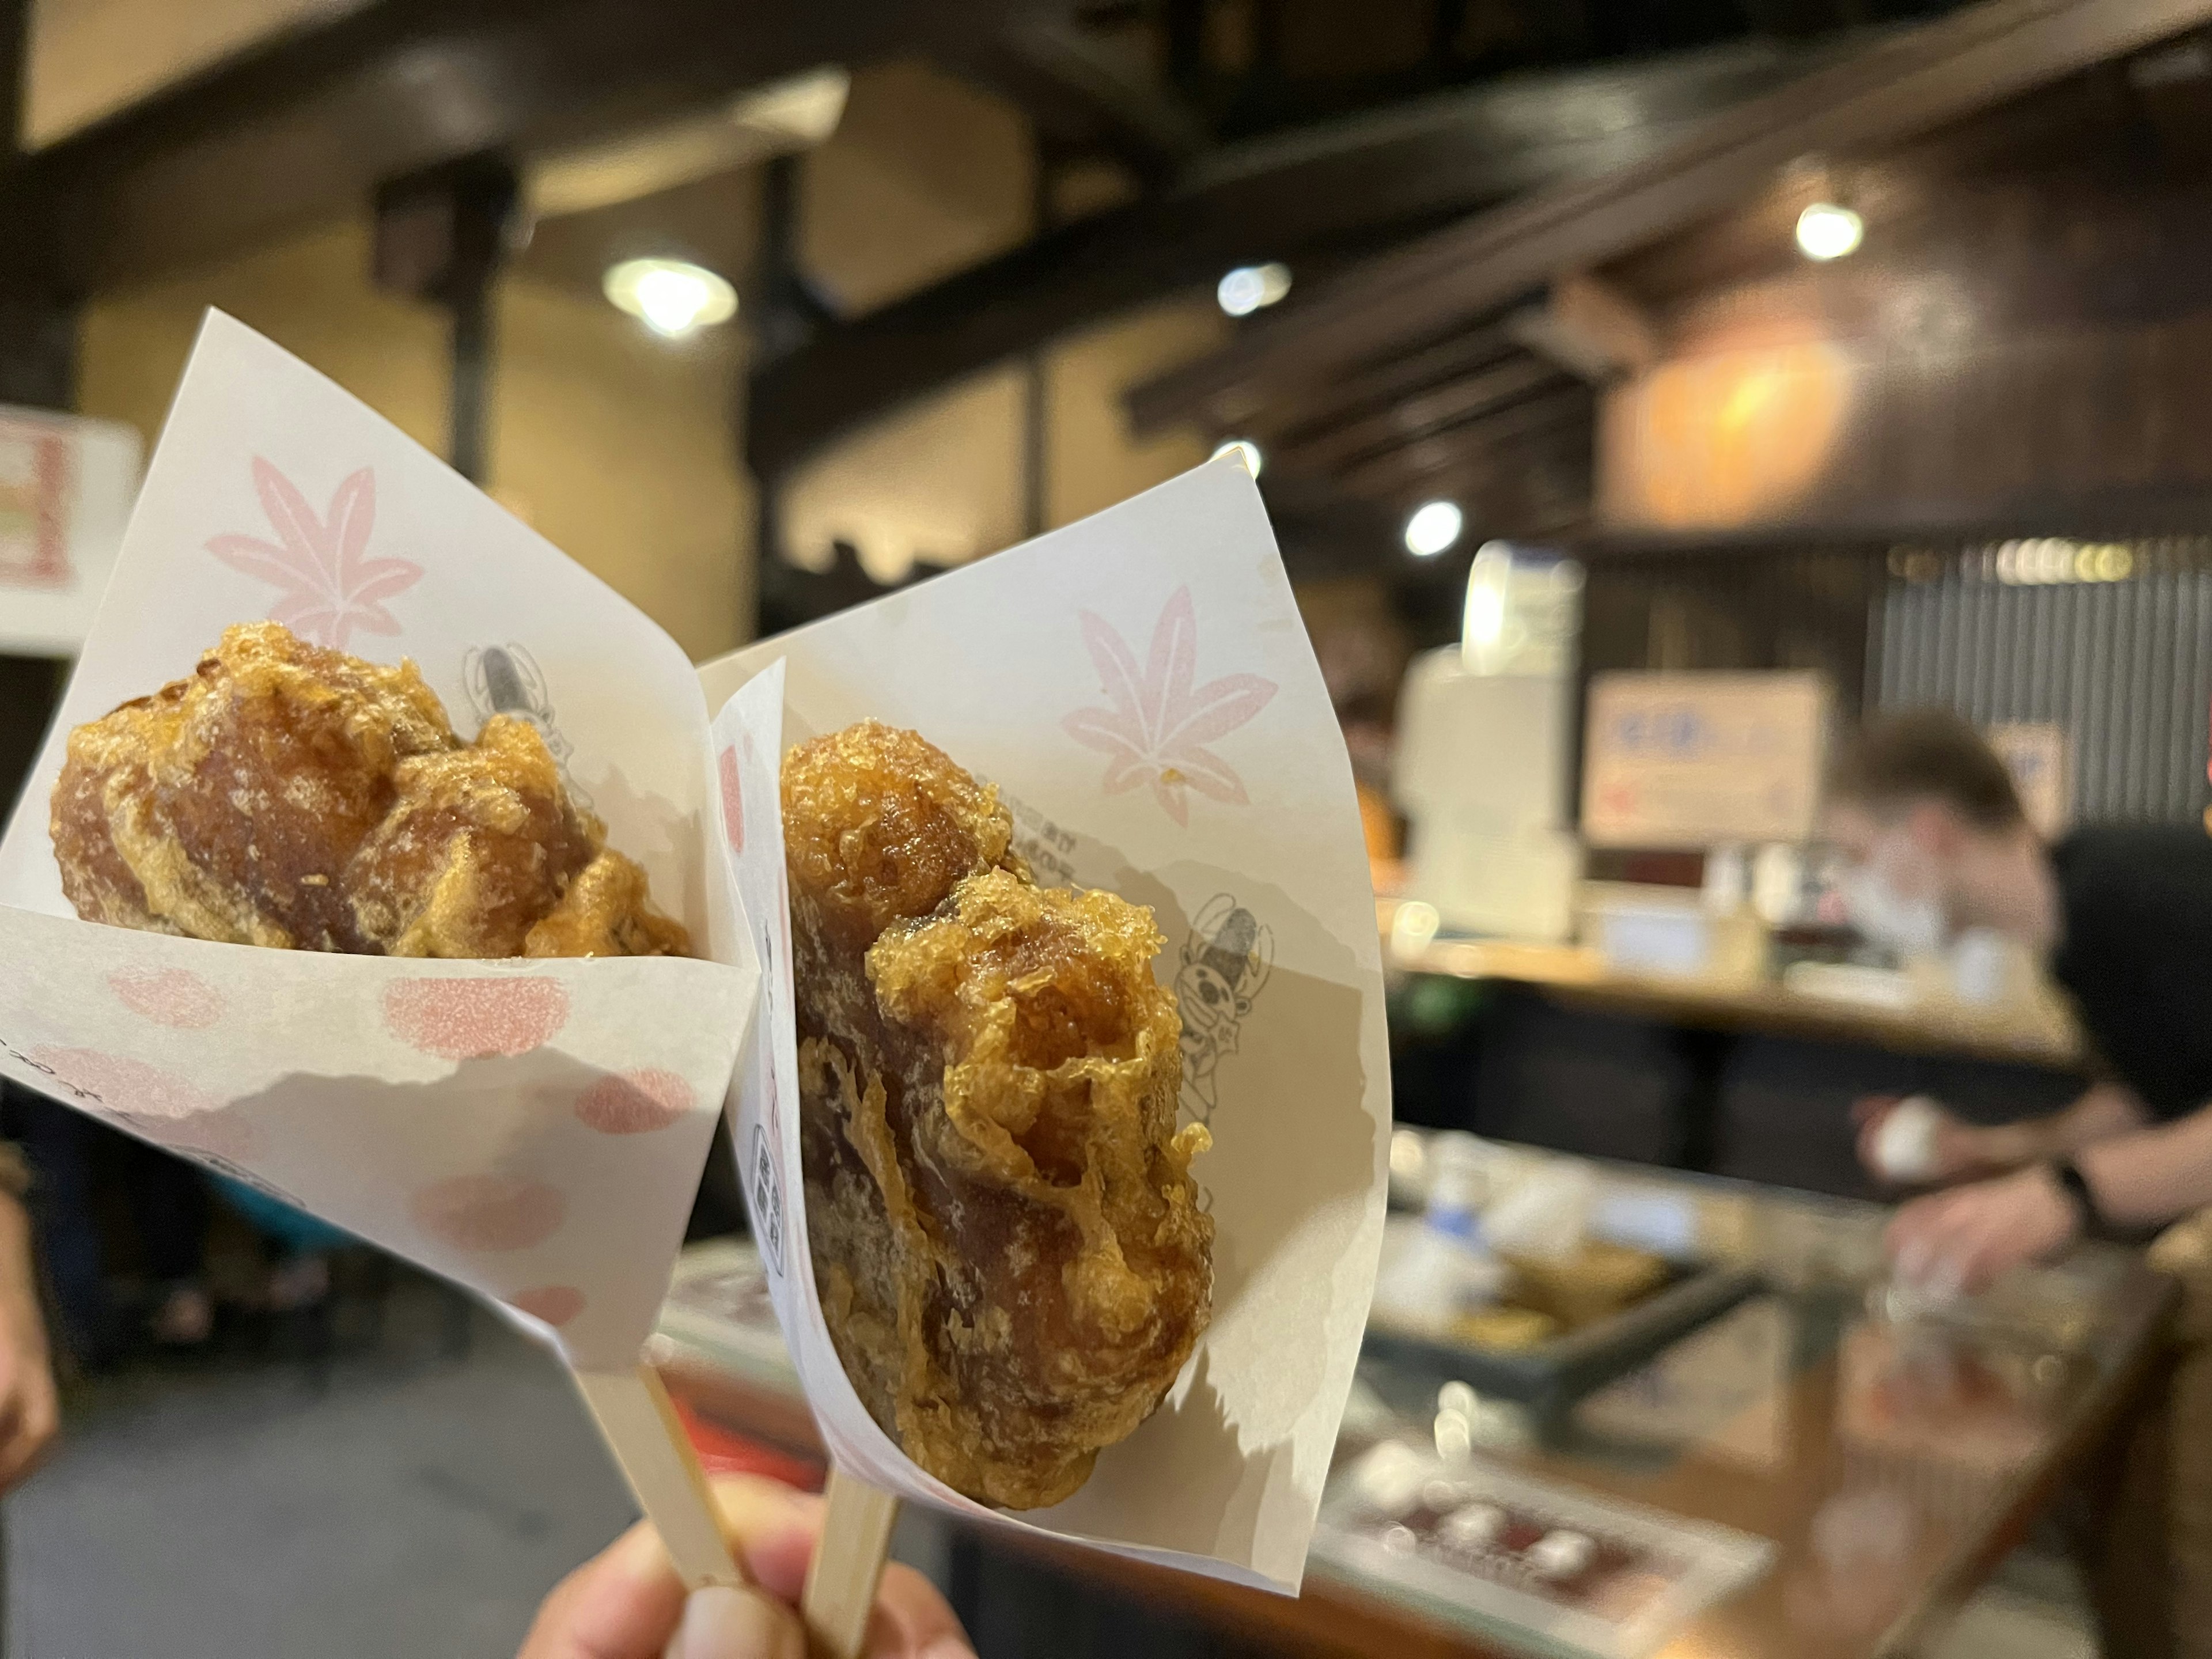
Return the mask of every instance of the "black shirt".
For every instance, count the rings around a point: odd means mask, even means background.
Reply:
[[[2076,832],[2052,849],[2064,930],[2051,971],[2076,1003],[2088,1036],[2112,1072],[2161,1120],[2177,1118],[2212,1102],[2212,836],[2197,826],[2160,825],[2097,827]]]

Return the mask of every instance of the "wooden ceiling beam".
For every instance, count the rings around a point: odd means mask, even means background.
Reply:
[[[838,435],[956,380],[1114,313],[1214,280],[1230,265],[1398,236],[1566,175],[1615,168],[1665,147],[1711,110],[1796,77],[1835,52],[1747,42],[1628,65],[1516,75],[1480,88],[1209,152],[1160,195],[1051,232],[1007,254],[822,334],[805,346],[754,371],[746,427],[749,459],[758,477],[777,479]],[[1233,397],[1211,413],[1230,427],[1263,411]],[[1169,388],[1149,407],[1161,412],[1197,404]]]
[[[1172,90],[1154,82],[1108,46],[1060,19],[1024,17],[986,47],[972,63],[952,65],[1014,100],[1044,133],[1064,144],[1102,149],[1150,185],[1165,185],[1212,146],[1212,136],[1199,118]]]
[[[1401,498],[1424,489],[1431,479],[1502,446],[1569,431],[1587,432],[1592,416],[1593,401],[1586,386],[1571,386],[1557,392],[1517,403],[1503,410],[1431,432],[1409,442],[1378,453],[1340,470],[1336,476],[1342,486],[1355,494],[1386,500]]]
[[[1474,374],[1406,397],[1381,409],[1270,451],[1270,462],[1297,471],[1328,471],[1377,451],[1400,446],[1440,429],[1457,427],[1540,392],[1558,389],[1563,380],[1559,368],[1550,362],[1521,352],[1498,362]]]
[[[1852,157],[1901,143],[2107,60],[2123,56],[2212,21],[2212,0],[1990,0],[1902,33],[1712,117],[1659,152],[1603,173],[1551,185],[1374,260],[1296,313],[1260,320],[1227,349],[1171,377],[1177,397],[1192,404],[1234,399],[1254,408],[1393,350],[1405,339],[1428,337],[1514,306],[1565,271],[1589,270],[1735,207],[1769,187],[1778,173],[1808,157]],[[1139,392],[1132,410],[1158,400]]]
[[[1545,362],[1595,386],[1650,368],[1661,356],[1658,331],[1639,307],[1613,284],[1583,272],[1556,279],[1547,301],[1509,315],[1504,325],[1509,336]]]
[[[1324,386],[1310,388],[1297,401],[1273,404],[1242,425],[1211,406],[1191,409],[1168,404],[1147,404],[1139,414],[1131,398],[1132,419],[1146,430],[1189,420],[1211,432],[1253,435],[1281,445],[1294,444],[1341,421],[1504,361],[1519,350],[1500,326],[1465,331],[1364,368]]]
[[[204,261],[363,202],[380,182],[479,152],[552,147],[659,117],[827,62],[862,62],[896,50],[965,51],[1001,26],[1018,0],[943,0],[924,8],[872,0],[821,6],[805,0],[763,0],[741,7],[696,0],[372,0],[327,21],[286,31],[0,170],[0,277],[78,293]]]

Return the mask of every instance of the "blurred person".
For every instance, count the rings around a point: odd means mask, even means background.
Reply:
[[[1914,709],[1872,720],[1841,757],[1829,787],[1828,833],[1849,861],[1845,899],[1861,931],[1908,953],[1939,949],[1970,927],[1996,930],[2036,952],[2071,1000],[2101,1075],[2060,1113],[1985,1127],[1938,1115],[1923,1179],[1947,1189],[1905,1203],[1888,1228],[1886,1245],[1899,1277],[1947,1291],[1977,1292],[2012,1267],[2053,1256],[2086,1233],[2146,1236],[2164,1226],[2149,1258],[2183,1283],[2182,1310],[2164,1383],[2094,1471],[2079,1544],[2111,1656],[2212,1654],[2212,1216],[2196,1213],[2212,1205],[2212,838],[2197,823],[2087,827],[2049,845],[2028,824],[2007,769],[1970,723],[1948,712]],[[1879,1175],[1875,1141],[1887,1102],[1860,1102],[1861,1157]]]
[[[2007,769],[1969,723],[1942,710],[1911,710],[1872,721],[1842,757],[1831,784],[1827,831],[1850,863],[1845,899],[1861,931],[1905,951],[1939,950],[1967,928],[1993,929],[2031,949],[2069,995],[2106,1073],[2063,1111],[2042,1118],[1978,1128],[1945,1115],[1934,1133],[1929,1183],[1967,1183],[1905,1206],[1888,1233],[1893,1258],[1905,1276],[1974,1292],[2012,1266],[2051,1256],[2086,1231],[2146,1232],[2212,1204],[2212,840],[2198,824],[2143,824],[2085,829],[2048,846],[2026,820]]]
[[[330,1294],[331,1281],[330,1261],[331,1253],[354,1242],[350,1234],[229,1176],[217,1176],[213,1182],[223,1201],[246,1221],[271,1254],[261,1291],[261,1304],[276,1313],[301,1312],[323,1303]]]
[[[97,1370],[116,1361],[131,1345],[134,1331],[110,1292],[107,1255],[95,1206],[94,1189],[103,1174],[118,1185],[152,1295],[145,1333],[161,1346],[195,1346],[211,1334],[213,1310],[203,1273],[209,1206],[204,1179],[193,1165],[35,1092],[4,1084],[8,1132],[22,1148],[33,1181],[29,1206],[64,1345],[79,1365]]]
[[[544,1602],[517,1659],[805,1659],[806,1640],[796,1608],[808,1563],[821,1530],[823,1500],[763,1478],[741,1475],[717,1480],[714,1487],[726,1534],[756,1583],[744,1589],[708,1588],[686,1595],[650,1522],[641,1522],[556,1587]],[[912,1568],[891,1563],[882,1576],[866,1651],[868,1659],[975,1659],[957,1620],[933,1585]]]

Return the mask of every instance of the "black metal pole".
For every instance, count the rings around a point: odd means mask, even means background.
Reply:
[[[487,480],[489,464],[489,401],[492,350],[490,316],[492,272],[486,270],[468,289],[452,298],[449,457],[451,465],[465,477],[480,485]]]
[[[514,167],[503,156],[486,154],[392,182],[378,191],[373,264],[378,286],[441,303],[451,314],[449,463],[479,485],[488,478],[490,380],[494,356],[492,313],[497,278],[514,237],[519,189]]]

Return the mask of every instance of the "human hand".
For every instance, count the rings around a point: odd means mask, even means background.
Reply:
[[[1894,1270],[1904,1281],[1934,1291],[1975,1294],[2014,1267],[2053,1255],[2075,1238],[2081,1221],[2075,1205],[2047,1169],[2039,1166],[1917,1200],[1903,1206],[1887,1230],[1885,1243]]]
[[[823,1500],[759,1477],[738,1476],[718,1480],[714,1486],[726,1535],[756,1583],[745,1589],[709,1588],[685,1595],[655,1531],[643,1521],[562,1581],[546,1598],[517,1658],[526,1659],[805,1659],[806,1643],[795,1608],[822,1522]],[[891,1563],[882,1576],[865,1651],[867,1659],[975,1659],[955,1616],[929,1582],[909,1567]]]
[[[2002,1133],[1970,1125],[1926,1097],[1869,1096],[1854,1102],[1850,1114],[1856,1128],[1856,1151],[1863,1165],[1881,1182],[1895,1186],[1939,1186],[2001,1170],[2010,1164]],[[1908,1114],[1920,1117],[1925,1129],[1901,1137],[1897,1133]]]
[[[32,1276],[28,1221],[18,1204],[0,1197],[0,1492],[16,1485],[41,1462],[58,1430],[58,1404],[44,1320]]]

